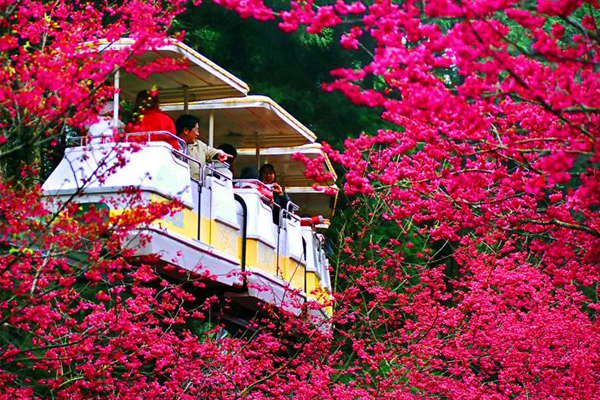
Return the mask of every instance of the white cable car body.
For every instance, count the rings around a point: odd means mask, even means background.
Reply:
[[[164,142],[157,141],[140,144],[95,141],[96,142],[67,149],[59,165],[43,185],[45,195],[59,200],[108,205],[115,215],[128,207],[127,200],[121,195],[125,188],[136,187],[145,201],[181,200],[182,210],[149,226],[138,235],[132,234],[125,245],[134,249],[138,256],[156,254],[161,264],[193,272],[222,289],[224,294],[246,310],[258,310],[265,303],[297,312],[306,301],[326,304],[332,292],[327,259],[322,240],[314,226],[302,226],[301,219],[292,207],[287,210],[275,210],[256,185],[247,185],[233,179],[230,171],[220,166],[204,165],[198,182],[190,177],[189,162],[198,162]],[[262,96],[245,96],[248,89],[244,83],[181,43],[170,42],[149,55],[143,54],[140,58],[160,56],[184,57],[192,64],[193,76],[208,75],[195,85],[191,81],[179,88],[183,95],[178,97],[177,84],[164,88],[169,100],[181,102],[160,107],[175,118],[184,113],[196,115],[209,122],[207,142],[230,143],[237,147],[254,144],[254,163],[276,156],[278,148],[289,158],[293,145],[310,156],[323,155],[319,146],[314,144],[316,136],[273,101]],[[185,80],[181,75],[175,78],[166,74],[151,75],[146,81],[120,74],[121,93],[130,99],[136,91],[148,89],[155,79],[165,84]],[[319,199],[324,195],[309,183],[300,181],[288,190],[293,199],[296,194],[306,197],[300,203],[311,204],[310,198]],[[330,313],[330,306],[312,314],[319,319]],[[215,100],[214,97],[223,94],[246,97]],[[207,100],[189,103],[190,92],[197,100],[204,95]],[[279,213],[278,224],[273,223],[273,212]],[[322,209],[326,212],[331,208],[321,200]],[[244,154],[247,150],[242,150],[240,159],[249,160]],[[124,166],[118,154],[128,159]],[[328,184],[330,189],[337,189],[333,181]],[[119,42],[113,46],[127,44]]]

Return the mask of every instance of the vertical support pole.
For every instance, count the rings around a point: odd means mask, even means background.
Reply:
[[[202,233],[202,193],[203,181],[202,176],[199,176],[198,189],[198,217],[197,240],[200,241],[202,240],[201,231]],[[199,170],[200,174],[201,175],[203,171],[201,165]]]
[[[115,74],[114,83],[115,91],[113,103],[113,118],[112,125],[113,129],[118,127],[119,115],[119,100],[120,78],[120,69],[116,69]]]
[[[284,170],[282,169],[284,168],[280,168],[279,173],[279,175],[277,179],[279,184],[282,188],[285,188],[286,186],[286,175]]]
[[[258,132],[255,132],[255,150],[256,166],[257,170],[260,170],[261,163],[260,156],[260,144],[258,134]]]
[[[184,98],[184,114],[188,114],[189,102],[188,86],[184,86],[183,90]]]
[[[209,116],[209,125],[208,140],[208,144],[210,147],[214,147],[214,110],[211,110]]]

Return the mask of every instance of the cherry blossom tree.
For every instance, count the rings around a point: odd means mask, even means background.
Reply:
[[[137,65],[131,56],[164,40],[173,17],[181,11],[185,2],[180,0],[165,2],[153,1],[103,2],[77,1],[53,1],[17,0],[0,2],[0,34],[2,69],[0,73],[2,116],[2,128],[0,156],[6,174],[12,175],[18,163],[24,161],[30,165],[41,160],[43,149],[47,152],[60,143],[69,131],[76,131],[97,120],[98,112],[115,91],[111,82],[118,66],[143,76],[159,69],[182,68],[164,62],[146,66]],[[137,40],[129,51],[112,51],[110,47],[99,51],[98,39],[106,39],[109,43],[125,37]],[[13,168],[6,169],[15,159],[17,163]]]
[[[120,212],[110,213],[102,207],[78,206],[76,193],[69,201],[58,203],[42,196],[40,183],[45,151],[98,118],[98,110],[113,93],[112,76],[118,67],[143,78],[154,72],[185,67],[177,63],[156,62],[150,65],[137,65],[130,56],[163,43],[174,16],[182,10],[184,1],[93,2],[89,1],[14,1],[1,3],[2,93],[0,100],[2,113],[0,199],[0,399],[70,398],[147,399],[179,398],[183,399],[287,396],[297,390],[312,391],[305,383],[307,376],[330,376],[326,362],[329,332],[281,310],[273,310],[273,318],[257,319],[235,337],[222,337],[222,326],[215,324],[212,313],[226,309],[227,303],[205,289],[206,276],[160,265],[154,257],[134,257],[136,250],[125,245],[134,232],[143,244],[145,227],[156,220],[179,211],[179,202],[145,204],[136,190],[124,190],[120,202],[129,206]],[[128,51],[98,50],[98,39],[105,38],[108,43],[126,36],[137,40]],[[127,161],[127,151],[135,151],[140,145],[134,144],[114,150],[119,166]],[[115,170],[111,168],[91,177],[100,180]]]
[[[325,90],[341,90],[353,102],[383,109],[382,117],[399,127],[347,141],[344,152],[331,151],[329,156],[346,168],[345,191],[355,197],[355,232],[341,244],[338,278],[346,281],[346,289],[338,291],[341,336],[354,353],[347,372],[374,397],[415,398],[593,398],[598,391],[598,286],[600,254],[598,111],[598,3],[578,1],[457,1],[393,2],[381,1],[368,6],[358,3],[310,8],[304,2],[283,15],[282,29],[294,30],[301,23],[314,32],[340,24],[351,26],[339,42],[348,49],[367,49],[374,42],[372,62],[362,68],[341,68],[332,72],[335,79]],[[376,240],[378,224],[397,235]],[[377,83],[366,86],[370,75]]]
[[[398,127],[347,140],[343,151],[328,149],[331,159],[346,169],[344,188],[353,206],[333,264],[335,288],[331,329],[319,329],[303,318],[274,309],[270,318],[253,320],[246,336],[217,338],[218,327],[197,328],[220,299],[203,296],[203,281],[193,275],[177,281],[155,268],[152,259],[133,261],[119,243],[127,233],[177,209],[177,205],[137,204],[118,219],[97,209],[82,213],[76,204],[66,204],[56,213],[40,200],[39,187],[25,187],[6,177],[2,180],[0,271],[0,381],[2,398],[192,398],[457,399],[594,398],[600,390],[598,292],[600,254],[599,105],[597,3],[573,0],[383,1],[319,5],[310,0],[289,3],[274,11],[260,1],[216,1],[246,17],[278,20],[283,31],[303,28],[316,35],[328,28],[346,29],[339,44],[350,50],[369,51],[373,61],[361,67],[340,66],[324,90],[339,90],[355,103],[382,109],[382,118]],[[80,127],[94,118],[99,102],[111,95],[110,76],[118,65],[129,67],[127,54],[98,54],[80,45],[100,38],[136,37],[149,46],[162,39],[184,2],[133,1],[128,3],[16,1],[0,2],[2,13],[2,159],[61,137],[68,127]],[[324,171],[312,162],[308,171],[318,182]],[[23,182],[36,174],[35,166],[21,169]]]

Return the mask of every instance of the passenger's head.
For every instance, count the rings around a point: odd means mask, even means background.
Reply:
[[[259,175],[258,170],[254,167],[248,166],[243,168],[240,175],[240,179],[253,179],[257,180],[259,179]]]
[[[260,172],[260,179],[263,183],[270,184],[275,183],[276,179],[275,172],[275,167],[271,164],[264,164],[260,169],[259,174]]]
[[[145,90],[138,93],[135,103],[134,108],[137,113],[142,113],[146,110],[159,107],[159,99],[157,93],[151,93]]]
[[[231,157],[227,159],[227,164],[228,162],[230,166],[234,164],[237,156],[237,151],[231,144],[225,143],[217,147],[221,150],[227,154],[229,154]]]
[[[176,134],[188,144],[194,143],[194,141],[198,138],[199,134],[199,125],[200,121],[199,118],[189,114],[184,114],[178,118],[175,124],[176,130]]]

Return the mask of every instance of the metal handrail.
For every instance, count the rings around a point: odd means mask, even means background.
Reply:
[[[300,221],[301,217],[294,212],[298,209],[296,205],[295,204],[293,205],[297,208],[296,209],[291,211],[287,209],[282,209],[279,211],[280,215],[279,214],[280,220],[280,225],[281,223],[281,222],[285,215],[285,218],[293,219],[299,221]]]
[[[264,188],[272,190],[273,189],[261,181],[257,179],[233,179],[233,185],[247,183],[251,183],[264,187]]]
[[[245,189],[242,187],[240,187],[240,184],[249,183],[253,184],[260,187],[268,190],[272,190],[270,187],[259,180],[255,179],[233,179],[233,184],[234,188],[239,189]],[[259,191],[258,190],[260,198],[265,202],[268,203],[272,203],[273,201],[272,197],[270,198],[265,195]]]
[[[122,133],[124,140],[122,141],[115,141],[115,143],[126,142],[128,138],[134,137],[138,137],[147,136],[147,141],[150,142],[151,135],[155,134],[159,134],[168,136],[174,139],[179,143],[182,148],[187,150],[186,142],[184,140],[168,131],[148,131],[146,132],[126,132]],[[105,134],[94,136],[84,135],[86,136],[77,136],[66,139],[70,142],[74,142],[79,141],[79,145],[82,146],[86,144],[85,142],[88,142],[94,139],[99,138],[114,139],[114,133],[109,134]]]
[[[192,157],[187,154],[182,152],[179,150],[173,149],[172,152],[176,155],[188,161],[190,161],[199,165],[200,169],[200,176],[204,175],[203,171],[204,167],[200,161]],[[184,147],[186,150],[187,152],[187,147]]]
[[[190,176],[190,179],[198,184],[198,208],[197,233],[197,240],[200,241],[201,239],[202,210],[202,190],[204,185],[205,177],[205,166],[198,160],[178,150],[172,149],[173,154],[185,160],[190,161],[199,165],[199,181],[195,181],[193,177]],[[184,147],[186,150],[187,152],[187,147]]]
[[[232,178],[224,174],[214,167],[214,161],[213,163],[204,165],[203,169],[204,168],[207,171],[209,171],[216,175],[217,175],[222,178],[225,178],[225,180],[233,180]],[[224,165],[227,163],[223,163]]]
[[[148,131],[146,132],[133,132],[129,133],[127,132],[125,133],[125,137],[126,139],[132,137],[144,136],[146,135],[148,136],[147,141],[150,142],[151,135],[156,134],[166,135],[169,136],[174,139],[180,144],[180,148],[186,149],[186,153],[187,151],[187,146],[185,141],[181,138],[168,131]]]

